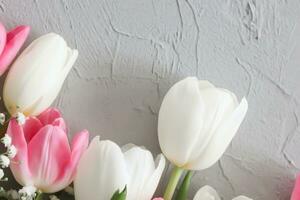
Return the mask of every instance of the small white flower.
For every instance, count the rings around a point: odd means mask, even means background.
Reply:
[[[12,145],[8,147],[7,152],[8,157],[11,159],[15,157],[17,153],[17,150],[15,146],[13,145]]]
[[[4,168],[8,167],[10,163],[10,159],[6,156],[4,155],[0,155],[0,165],[3,169]]]
[[[1,181],[4,176],[4,172],[3,169],[0,169],[0,179]]]
[[[51,195],[49,196],[50,200],[61,200],[55,195]]]
[[[26,117],[23,113],[19,112],[18,112],[15,117],[19,125],[21,125],[25,124],[26,120]]]
[[[7,134],[5,134],[5,136],[0,139],[2,140],[0,140],[2,144],[4,144],[5,147],[9,147],[11,145],[12,141],[11,137]]]
[[[4,125],[6,118],[4,113],[0,113],[0,124],[3,125]]]
[[[18,191],[21,200],[26,200],[33,199],[35,197],[35,193],[37,189],[33,186],[24,186],[23,188],[19,190],[19,193]]]

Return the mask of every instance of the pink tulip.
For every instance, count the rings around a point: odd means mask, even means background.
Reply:
[[[162,198],[155,198],[152,200],[165,200]]]
[[[19,125],[15,118],[9,122],[7,133],[12,139],[12,143],[17,149],[17,154],[12,161],[10,167],[16,180],[23,186],[33,186],[45,193],[52,193],[61,190],[70,184],[73,180],[80,157],[87,147],[89,135],[86,130],[82,131],[74,136],[71,146],[69,144],[67,134],[66,125],[58,110],[52,108],[45,111],[37,117],[31,117],[27,118],[25,124]]]
[[[30,27],[26,26],[19,26],[7,33],[4,26],[0,23],[0,76],[2,75],[11,63],[15,57],[25,41],[29,33],[30,29]]]
[[[299,175],[296,181],[293,192],[291,198],[291,200],[300,200],[300,175]]]

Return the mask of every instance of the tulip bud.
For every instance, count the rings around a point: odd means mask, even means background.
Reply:
[[[71,69],[78,55],[77,50],[70,49],[63,38],[57,34],[53,33],[44,35],[32,42],[17,59],[12,66],[9,72],[4,85],[4,92],[3,96],[5,105],[10,114],[13,116],[18,112],[23,113],[27,116],[32,115],[37,115],[48,108],[55,99],[59,92],[67,75]]]

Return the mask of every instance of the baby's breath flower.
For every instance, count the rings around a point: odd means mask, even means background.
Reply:
[[[7,134],[5,134],[4,137],[1,138],[0,141],[5,147],[9,147],[11,145],[12,141],[11,137]]]
[[[3,125],[4,125],[6,118],[4,113],[0,113],[0,124]]]
[[[11,159],[15,157],[17,153],[17,150],[15,146],[13,145],[12,145],[8,147],[7,152],[7,156]]]
[[[33,186],[27,186],[23,187],[23,188],[19,190],[19,193],[18,191],[21,200],[33,200],[35,196],[36,188]]]
[[[26,118],[24,114],[20,112],[18,112],[15,117],[19,125],[21,125],[25,124],[26,120]]]
[[[0,179],[1,181],[4,176],[4,172],[3,169],[0,169]]]
[[[10,163],[10,159],[6,156],[4,155],[0,155],[0,165],[3,169],[4,168],[8,167]]]

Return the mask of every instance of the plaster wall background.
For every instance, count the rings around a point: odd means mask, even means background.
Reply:
[[[54,0],[50,1],[36,0],[0,0],[0,19],[9,28],[22,23],[32,26],[31,35],[27,43],[42,34],[54,31],[60,34],[68,41],[69,45],[79,50],[79,57],[64,86],[55,104],[61,109],[71,128],[71,134],[87,127],[92,135],[101,135],[102,139],[111,139],[122,145],[130,142],[145,146],[155,153],[159,153],[156,128],[158,110],[163,97],[172,84],[184,77],[192,75],[212,81],[215,85],[227,88],[235,92],[239,98],[246,96],[249,102],[249,112],[237,135],[221,160],[211,168],[195,174],[191,191],[191,197],[199,187],[208,184],[216,188],[225,200],[243,194],[258,200],[287,200],[291,191],[294,177],[300,167],[300,135],[299,131],[300,101],[300,0],[97,0]]]

